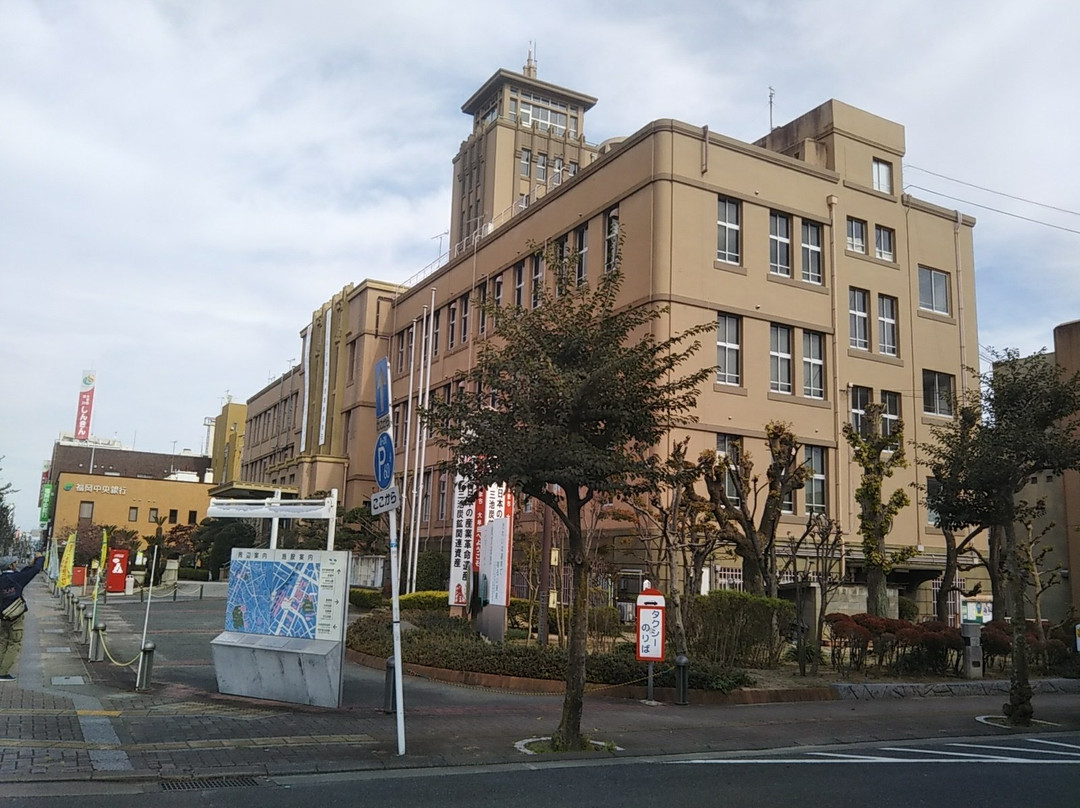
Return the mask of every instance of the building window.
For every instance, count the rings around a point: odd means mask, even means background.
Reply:
[[[949,284],[948,274],[938,270],[919,266],[919,308],[942,314],[949,314],[949,296],[948,292]]]
[[[189,510],[188,515],[188,519],[187,524],[192,525],[196,525],[198,522],[198,514],[196,510]]]
[[[736,200],[724,197],[718,197],[718,237],[717,260],[736,264],[740,263],[740,236],[739,209],[740,203]]]
[[[576,161],[570,161],[568,165],[568,169],[567,173],[569,177],[573,177],[578,173],[579,165]]]
[[[457,302],[449,304],[448,309],[448,349],[452,349],[455,344],[456,327],[457,317]]]
[[[503,300],[503,279],[501,274],[494,279],[494,291],[493,293],[495,306],[501,308]]]
[[[587,267],[586,262],[588,249],[587,226],[582,226],[574,231],[575,248],[576,254],[575,258],[576,280],[578,286],[582,285],[586,282],[587,276]]]
[[[168,516],[168,524],[177,524],[178,520],[178,511],[175,509],[170,509]]]
[[[869,291],[852,287],[849,290],[849,313],[850,347],[860,350],[869,350],[868,309]]]
[[[716,449],[718,456],[729,458],[731,467],[734,468],[738,463],[742,445],[742,437],[726,434],[717,434]],[[731,504],[738,506],[741,501],[739,490],[733,473],[730,469],[725,479],[725,492]]]
[[[536,308],[540,305],[543,280],[543,265],[542,256],[539,252],[532,256],[532,278],[531,301],[532,308]]]
[[[791,246],[790,239],[791,221],[789,216],[773,211],[770,215],[770,273],[786,277],[791,277]]]
[[[552,167],[553,173],[552,180],[554,185],[560,185],[562,180],[563,166],[563,157],[553,157]]]
[[[816,284],[822,284],[822,227],[819,223],[803,221],[802,226],[802,277],[804,281]]]
[[[770,389],[774,392],[789,394],[792,392],[792,377],[791,366],[792,362],[791,349],[791,328],[775,324],[770,326]]]
[[[882,355],[898,356],[897,318],[898,300],[894,297],[879,294],[878,330],[879,336],[879,350]]]
[[[717,383],[738,386],[741,382],[740,357],[741,348],[740,339],[740,317],[724,314],[719,314],[717,320]]]
[[[875,158],[873,161],[873,188],[878,191],[889,194],[893,193],[892,174],[892,164]]]
[[[926,491],[927,497],[936,496],[940,491],[941,487],[941,483],[933,477],[926,478]],[[926,508],[926,518],[927,524],[935,527],[939,526],[939,516],[937,512],[929,507]]]
[[[156,523],[158,519],[158,508],[148,508],[148,522],[152,523]]]
[[[923,386],[923,411],[928,414],[951,417],[953,413],[953,401],[954,379],[952,375],[929,370],[922,370]]]
[[[438,520],[445,520],[447,513],[447,493],[448,483],[446,474],[440,475],[438,495]]]
[[[617,206],[608,210],[604,216],[605,225],[604,264],[605,272],[610,272],[618,266],[619,258],[619,210]]]
[[[137,522],[138,518],[138,507],[129,507],[128,518],[128,522]]]
[[[531,150],[522,148],[520,162],[520,175],[524,177],[530,177],[531,161]]]
[[[402,331],[398,336],[397,345],[397,371],[399,374],[403,372],[404,368],[404,361],[406,342],[406,332]]]
[[[892,391],[882,390],[881,395],[882,412],[881,429],[882,435],[886,437],[894,435],[899,431],[900,411],[900,394]]]
[[[486,308],[488,285],[487,281],[483,281],[478,288],[478,296],[480,301],[478,330],[480,334],[484,334],[486,331],[487,313]]]
[[[421,501],[421,516],[423,522],[430,522],[431,502],[431,492],[432,472],[429,470],[424,472],[423,479],[423,493]]]
[[[894,230],[878,225],[875,229],[875,253],[877,258],[885,261],[894,262]]]
[[[803,392],[804,396],[811,398],[820,399],[824,398],[824,335],[818,332],[810,331],[803,331],[803,369],[804,373]]]
[[[93,520],[94,502],[90,501],[81,501],[79,505],[79,520]]]
[[[461,324],[460,339],[463,344],[469,339],[469,296],[466,294],[460,298]]]
[[[431,346],[433,355],[438,355],[439,351],[440,337],[440,331],[441,311],[435,311],[433,317]]]
[[[827,507],[826,492],[827,471],[825,447],[815,446],[805,446],[805,459],[807,471],[807,476],[805,484],[805,504],[807,513],[824,513]]]
[[[525,270],[524,261],[521,261],[514,265],[514,302],[516,307],[520,308],[524,306],[524,298]]]
[[[847,250],[860,253],[866,253],[866,234],[867,224],[865,221],[849,217],[847,220]]]
[[[539,182],[545,182],[547,178],[547,154],[537,154],[536,159],[536,180]]]
[[[867,387],[852,385],[850,389],[851,424],[854,431],[863,438],[868,437],[869,425],[865,416],[866,407],[871,403],[872,395],[872,390]]]

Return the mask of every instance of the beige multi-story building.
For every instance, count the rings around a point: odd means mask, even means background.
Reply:
[[[411,362],[427,310],[433,313],[431,396],[449,396],[453,375],[475,362],[477,344],[491,332],[477,301],[530,308],[547,277],[542,248],[555,242],[576,254],[578,280],[588,283],[609,268],[622,238],[623,304],[668,307],[654,327],[662,337],[703,322],[716,323],[716,343],[695,357],[699,366],[718,365],[719,371],[700,396],[695,422],[667,439],[689,436],[691,452],[740,446],[765,467],[764,426],[771,421],[789,422],[803,446],[811,478],[793,500],[781,531],[797,532],[812,510],[838,518],[848,539],[847,572],[858,581],[862,559],[854,494],[860,475],[841,433],[845,422],[858,423],[868,402],[882,402],[890,430],[902,418],[909,443],[929,441],[931,427],[951,417],[952,399],[972,383],[963,368],[978,364],[971,218],[902,193],[903,126],[833,99],[751,144],[673,119],[653,120],[631,135],[593,146],[585,142],[585,115],[596,99],[537,79],[531,60],[522,73],[499,70],[462,106],[473,125],[455,160],[449,255],[401,287],[363,282],[370,294],[363,301],[348,287],[332,301],[338,328],[327,341],[318,313],[304,333],[305,417],[306,435],[291,462],[333,472],[296,475],[301,497],[317,484],[342,486],[347,507],[360,504],[375,489],[371,467],[373,431],[371,365],[384,351],[391,363],[399,464],[415,464],[403,451]],[[917,498],[896,517],[889,544],[918,547],[920,554],[893,572],[889,583],[930,611],[932,582],[941,570],[943,540]],[[449,548],[452,485],[434,466],[445,457],[432,444],[426,448],[425,495],[419,507],[425,546]],[[893,486],[925,485],[925,471],[913,463],[890,481]],[[244,470],[260,475],[250,433],[259,413],[250,405]],[[739,580],[734,558],[716,561],[712,582]]]

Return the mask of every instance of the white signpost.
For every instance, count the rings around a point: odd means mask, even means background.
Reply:
[[[643,590],[637,599],[636,607],[637,615],[636,648],[636,659],[648,662],[647,700],[653,702],[653,686],[654,662],[664,660],[665,628],[665,615],[666,603],[663,594],[658,590],[651,588],[648,581],[645,581]]]
[[[384,356],[375,363],[375,410],[377,437],[373,460],[374,475],[380,491],[372,497],[372,514],[388,512],[392,595],[392,619],[394,658],[395,693],[398,745],[398,756],[405,755],[405,740],[403,690],[403,662],[401,650],[400,587],[400,556],[398,543],[397,522],[398,490],[393,484],[395,457],[392,434],[392,419],[390,403],[391,379],[388,359]]]

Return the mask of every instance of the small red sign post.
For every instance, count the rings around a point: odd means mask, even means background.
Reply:
[[[637,616],[637,631],[636,656],[639,661],[664,661],[665,620],[665,599],[662,593],[656,589],[646,588],[639,595],[636,606]]]
[[[116,548],[109,550],[105,578],[105,591],[109,593],[124,593],[128,568],[129,550]]]

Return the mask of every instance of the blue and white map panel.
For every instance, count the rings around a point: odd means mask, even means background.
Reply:
[[[349,553],[340,551],[282,550],[236,548],[232,550],[225,621],[226,631],[294,638],[343,641],[345,628],[345,607],[348,597],[348,577]]]

